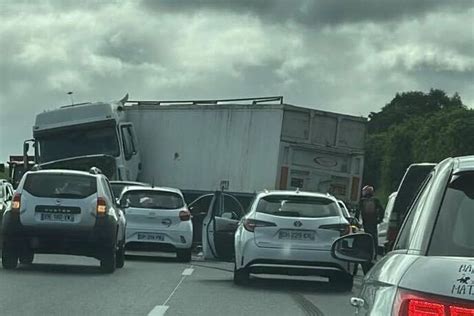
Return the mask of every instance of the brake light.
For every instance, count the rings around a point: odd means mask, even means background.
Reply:
[[[105,199],[101,197],[100,196],[97,200],[97,209],[96,207],[97,216],[105,216],[105,215],[107,211],[107,204]]]
[[[272,227],[276,226],[276,224],[271,222],[264,221],[247,218],[248,219],[245,219],[243,224],[245,229],[250,232],[254,232],[256,227]]]
[[[21,206],[21,194],[17,193],[16,193],[13,198],[12,201],[12,205],[11,207],[12,211],[19,211]]]
[[[407,291],[400,291],[396,303],[394,306],[394,311],[393,315],[406,316],[474,316],[474,303],[470,303],[459,300],[455,300],[448,298],[440,297],[424,294],[414,293]]]
[[[181,221],[187,221],[191,219],[191,213],[186,209],[179,211],[179,217]]]
[[[340,236],[343,236],[351,233],[351,226],[348,224],[332,224],[328,225],[322,225],[318,227],[321,229],[323,229],[336,230],[340,232]]]

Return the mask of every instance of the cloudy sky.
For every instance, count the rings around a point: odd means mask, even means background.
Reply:
[[[74,91],[75,102],[120,99],[126,92],[134,99],[191,99],[283,95],[288,103],[364,116],[371,111],[377,111],[399,91],[439,88],[451,94],[457,91],[467,105],[474,106],[474,0],[468,0],[272,0],[192,0],[146,0],[112,1],[108,0],[18,1],[0,0],[0,161],[10,154],[21,153],[22,141],[32,135],[31,128],[36,113],[69,103],[68,91]]]

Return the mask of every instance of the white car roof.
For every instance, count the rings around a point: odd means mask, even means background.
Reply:
[[[29,171],[27,174],[53,174],[80,175],[93,176],[93,177],[97,176],[101,176],[103,174],[94,174],[89,172],[83,171],[74,170],[62,169],[48,169],[46,170]]]
[[[287,195],[302,196],[315,197],[331,199],[332,200],[337,201],[337,199],[333,196],[329,194],[320,193],[316,192],[301,191],[289,190],[270,190],[272,191],[268,191],[260,192],[258,195],[259,198],[267,196],[276,195]]]
[[[123,189],[122,194],[126,192],[133,191],[141,191],[145,190],[148,191],[167,192],[175,193],[181,195],[182,195],[182,193],[179,189],[175,188],[165,187],[160,187],[142,186],[128,186]]]

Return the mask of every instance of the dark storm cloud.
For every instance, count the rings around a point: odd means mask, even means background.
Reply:
[[[458,0],[454,1],[444,0],[363,0],[359,1],[351,0],[247,0],[240,1],[230,0],[195,0],[191,1],[179,0],[142,0],[143,6],[148,9],[152,9],[161,12],[187,13],[202,10],[214,10],[250,14],[260,16],[273,23],[292,21],[308,25],[331,25],[364,22],[385,22],[408,18],[418,18],[434,12],[458,12],[470,8],[474,5],[472,0]]]

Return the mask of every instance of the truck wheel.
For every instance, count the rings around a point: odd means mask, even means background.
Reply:
[[[187,248],[183,249],[177,249],[177,255],[178,261],[183,262],[190,262],[192,259],[192,248]]]
[[[123,243],[119,247],[116,254],[116,267],[118,268],[122,268],[124,267],[125,259],[125,247]]]
[[[112,273],[115,271],[116,265],[116,251],[115,247],[112,248],[106,249],[102,255],[100,262],[100,268],[103,273]]]
[[[19,259],[19,260],[21,264],[26,264],[28,265],[33,263],[34,257],[34,251],[33,251],[29,249],[26,249],[20,254]]]
[[[236,270],[236,266],[234,266],[234,271],[233,280],[234,284],[239,285],[244,285],[248,284],[250,276],[249,270],[245,268],[237,269]]]
[[[8,242],[4,242],[3,244],[2,255],[2,265],[4,269],[14,269],[17,267],[18,263],[18,253],[16,248],[14,244]]]

